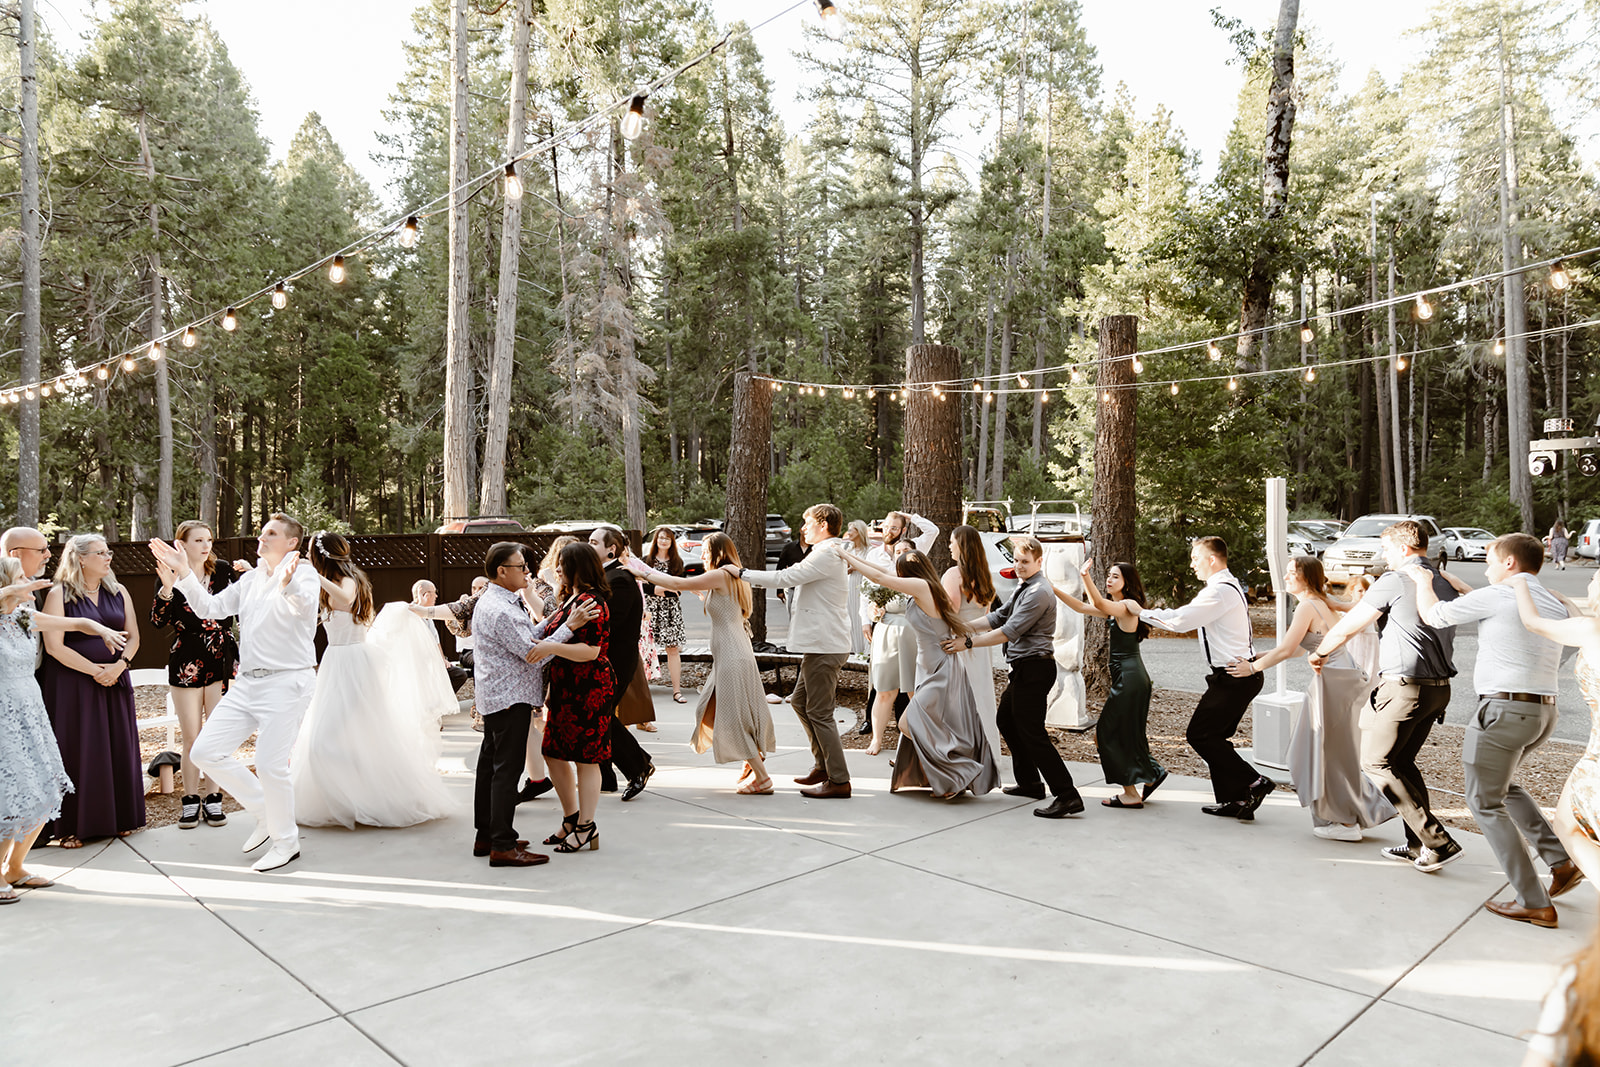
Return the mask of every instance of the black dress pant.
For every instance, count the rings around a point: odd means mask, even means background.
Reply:
[[[1263,689],[1264,676],[1260,673],[1237,679],[1222,668],[1214,668],[1207,679],[1207,686],[1187,727],[1186,740],[1208,766],[1216,802],[1223,803],[1248,799],[1250,786],[1260,777],[1260,773],[1239,755],[1231,740],[1251,702]]]
[[[514,850],[519,839],[513,823],[526,756],[526,749],[531,721],[531,705],[520,703],[503,710],[483,715],[484,727],[476,771],[474,806],[474,821],[477,840],[488,842],[494,851]]]
[[[1042,777],[1054,797],[1071,799],[1079,796],[1065,763],[1053,745],[1045,728],[1048,697],[1057,677],[1057,664],[1051,655],[1012,660],[1010,679],[997,705],[997,724],[1001,735],[1010,751],[1017,785],[1026,788],[1037,787]]]
[[[1381,789],[1403,818],[1408,847],[1441,848],[1452,839],[1447,830],[1431,810],[1429,792],[1416,760],[1435,722],[1442,722],[1452,693],[1449,684],[1423,686],[1385,678],[1369,698],[1373,712],[1370,723],[1362,731],[1360,754],[1362,769]]]

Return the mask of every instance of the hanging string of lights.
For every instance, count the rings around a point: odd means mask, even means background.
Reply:
[[[294,283],[325,270],[330,284],[341,285],[348,277],[347,257],[360,257],[393,237],[404,250],[414,249],[420,241],[422,222],[446,210],[457,194],[468,200],[492,183],[503,183],[503,194],[511,199],[520,199],[524,190],[517,165],[608,123],[615,113],[624,111],[618,128],[629,141],[642,135],[648,98],[672,85],[678,77],[714,56],[737,37],[748,36],[802,7],[815,7],[824,32],[833,40],[841,39],[846,19],[834,0],[793,0],[756,24],[732,27],[711,44],[660,77],[556,131],[512,157],[423,204],[411,208],[332,253],[280,277],[276,281],[226,305],[221,312],[213,311],[109,357],[39,380],[0,387],[0,406],[65,394],[67,390],[86,387],[91,379],[109,386],[112,376],[135,375],[141,363],[156,364],[164,357],[166,344],[176,340],[186,349],[198,346],[201,328],[214,323],[230,334],[240,327],[239,311],[266,297],[276,311],[285,309]]]

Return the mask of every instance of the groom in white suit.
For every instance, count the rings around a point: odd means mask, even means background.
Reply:
[[[848,616],[849,578],[843,555],[847,543],[839,537],[843,527],[842,512],[832,504],[817,504],[805,511],[801,535],[812,551],[799,563],[777,571],[748,570],[729,564],[722,568],[758,588],[794,589],[789,599],[790,623],[787,648],[804,655],[791,701],[809,738],[815,762],[811,773],[794,780],[803,786],[802,795],[814,798],[849,798],[852,784],[834,717],[838,676],[851,650],[851,627]]]
[[[273,847],[252,865],[258,873],[280,868],[300,856],[289,760],[315,686],[315,638],[321,586],[310,563],[302,565],[297,547],[304,534],[299,522],[282,513],[272,515],[258,536],[258,565],[215,596],[192,572],[183,548],[157,540],[149,542],[159,571],[175,575],[175,585],[199,618],[239,617],[239,673],[195,740],[191,754],[197,765],[258,819],[256,827],[242,848],[247,854],[270,840]],[[232,756],[249,735],[256,734],[255,773]]]

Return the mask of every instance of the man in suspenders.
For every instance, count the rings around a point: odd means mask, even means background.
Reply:
[[[1246,596],[1238,580],[1229,572],[1226,542],[1218,536],[1196,538],[1191,547],[1191,567],[1206,586],[1188,605],[1175,609],[1142,611],[1141,618],[1153,625],[1181,634],[1198,628],[1209,671],[1206,688],[1187,727],[1186,740],[1208,765],[1217,803],[1201,808],[1208,814],[1251,821],[1262,800],[1273,790],[1273,783],[1259,773],[1237,753],[1230,740],[1252,700],[1261,692],[1265,678],[1259,673],[1236,679],[1224,669],[1235,660],[1255,658]]]

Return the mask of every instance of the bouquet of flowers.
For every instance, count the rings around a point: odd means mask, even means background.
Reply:
[[[903,599],[903,594],[863,578],[860,584],[860,588],[863,598],[881,611],[897,599]]]

